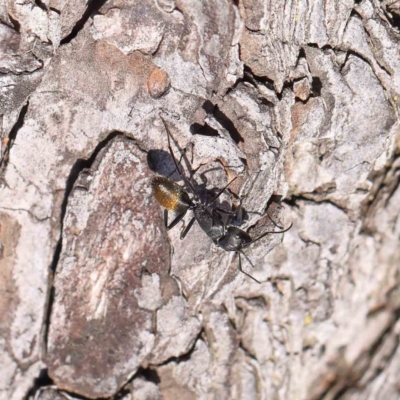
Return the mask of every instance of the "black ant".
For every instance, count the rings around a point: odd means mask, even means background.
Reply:
[[[228,251],[239,252],[239,270],[257,283],[261,283],[256,279],[242,269],[241,260],[241,254],[247,258],[251,265],[253,265],[242,250],[269,234],[276,234],[283,233],[289,230],[292,225],[285,229],[278,231],[269,231],[265,232],[258,237],[254,239],[244,230],[232,224],[235,218],[237,218],[240,207],[235,211],[229,211],[213,205],[220,196],[236,178],[233,179],[213,197],[209,202],[201,198],[190,181],[181,170],[172,150],[170,142],[170,132],[165,120],[160,116],[167,132],[168,144],[168,148],[174,163],[176,169],[192,193],[192,199],[187,192],[179,185],[165,177],[157,175],[152,180],[152,185],[155,197],[159,204],[164,207],[164,220],[167,230],[170,230],[180,222],[186,214],[188,210],[193,210],[194,216],[181,232],[180,237],[182,240],[187,234],[196,220],[202,229],[213,241],[216,246]],[[169,225],[168,223],[168,210],[176,212],[177,216]],[[224,223],[222,214],[228,214],[228,223]]]

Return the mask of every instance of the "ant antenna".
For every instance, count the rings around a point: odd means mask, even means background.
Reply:
[[[267,216],[273,224],[274,225],[279,228],[282,229],[283,229],[283,227],[277,224],[274,220],[269,214],[267,210],[266,214]]]
[[[241,254],[245,257],[253,268],[254,268],[254,266],[250,260],[243,251],[238,251],[239,255],[239,264],[238,266],[240,271],[247,276],[259,284],[261,284],[262,283],[255,278],[246,272],[242,269],[241,258]]]
[[[286,232],[291,229],[291,228],[293,225],[293,223],[291,223],[288,228],[278,231],[269,231],[265,232],[261,235],[246,245],[246,247],[252,244],[265,237],[266,235],[271,234],[278,234]]]

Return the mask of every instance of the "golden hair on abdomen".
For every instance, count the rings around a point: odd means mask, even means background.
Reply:
[[[155,198],[161,206],[171,211],[182,212],[188,209],[189,205],[190,199],[188,199],[186,194],[180,186],[174,182],[162,176],[156,176],[153,177],[151,182]]]

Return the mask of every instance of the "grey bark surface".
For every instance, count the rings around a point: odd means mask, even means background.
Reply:
[[[179,0],[0,1],[0,400],[122,399],[126,400],[185,399],[398,399],[400,395],[400,217],[400,132],[398,119],[400,96],[400,1],[365,0],[276,1],[272,0]],[[243,258],[243,268],[262,283],[258,284],[238,271],[238,255],[218,249],[196,223],[183,241],[179,239],[181,224],[168,232],[164,226],[162,210],[154,198],[150,183],[155,171],[183,184],[168,153],[166,132],[160,114],[172,133],[172,146],[187,175],[196,170],[194,179],[199,190],[220,188],[238,177],[221,198],[221,205],[228,208],[241,202],[249,215],[242,227],[253,236],[294,223],[286,234],[269,235],[245,251],[254,268]]]

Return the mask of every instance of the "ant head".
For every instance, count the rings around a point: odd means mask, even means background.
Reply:
[[[235,226],[229,226],[224,237],[218,242],[218,246],[222,248],[227,251],[239,251],[243,248],[248,246],[252,241],[250,235],[243,230]]]
[[[244,247],[252,242],[252,238],[251,237],[247,232],[240,228],[235,226],[230,226],[228,229],[228,235],[232,236],[236,241],[240,242],[242,248],[243,247]]]

